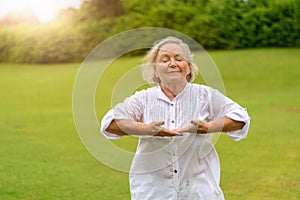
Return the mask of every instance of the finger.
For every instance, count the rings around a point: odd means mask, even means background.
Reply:
[[[155,126],[160,126],[164,125],[164,121],[154,121],[149,124],[151,124]]]
[[[183,128],[177,129],[176,130],[181,133],[186,132],[190,132],[195,129],[195,126],[194,125],[190,125]]]
[[[193,120],[190,122],[194,125],[197,125],[198,127],[199,123],[199,120]]]
[[[187,130],[187,127],[183,128],[177,129],[175,130],[180,133],[187,132],[188,128]]]
[[[165,135],[165,137],[178,136],[182,136],[182,133],[179,132],[175,130],[171,130],[164,128],[155,136],[160,136],[164,137]]]
[[[176,130],[168,130],[169,133],[175,135],[182,135],[182,133]]]
[[[168,133],[166,134],[165,132],[164,136],[170,136],[168,137],[177,136],[183,136],[183,134],[181,133]]]
[[[158,125],[160,126],[165,124],[164,121],[158,121],[157,124]]]

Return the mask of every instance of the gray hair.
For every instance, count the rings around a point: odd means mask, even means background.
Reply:
[[[188,82],[193,82],[198,73],[198,69],[197,65],[193,62],[193,56],[189,47],[186,43],[175,37],[171,36],[162,39],[155,42],[153,46],[147,53],[143,60],[143,65],[142,75],[144,80],[149,84],[155,84],[159,83],[159,79],[155,76],[155,64],[156,58],[161,47],[165,45],[166,44],[176,44],[180,46],[184,50],[185,58],[190,65],[190,69],[191,71],[190,76],[186,77]]]

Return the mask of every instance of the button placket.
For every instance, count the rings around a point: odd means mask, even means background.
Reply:
[[[172,167],[171,172],[173,176],[174,184],[174,185],[177,191],[178,190],[179,184],[179,171],[178,166],[179,168],[178,157],[177,148],[176,144],[176,140],[173,139],[170,146],[172,161]],[[169,106],[170,125],[170,129],[175,129],[176,127],[176,111],[175,113],[176,107],[176,103],[174,102],[172,102]]]
[[[178,159],[177,148],[175,142],[173,142],[171,151],[173,152],[171,152],[172,158],[172,172],[174,180],[175,186],[178,187],[179,185],[179,166]]]
[[[175,129],[176,127],[176,122],[175,119],[176,121],[175,111],[175,107],[176,109],[175,103],[171,103],[170,106],[170,129]]]

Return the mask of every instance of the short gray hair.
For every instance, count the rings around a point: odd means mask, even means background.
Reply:
[[[195,79],[198,73],[198,69],[197,65],[193,62],[193,55],[188,45],[180,39],[176,37],[170,36],[165,38],[164,38],[155,42],[152,47],[147,53],[143,60],[143,68],[142,75],[144,80],[149,84],[155,84],[159,83],[159,81],[155,75],[155,61],[159,51],[161,47],[165,45],[166,44],[176,44],[183,48],[186,60],[190,65],[191,74],[190,75],[187,79],[188,82],[193,82]]]

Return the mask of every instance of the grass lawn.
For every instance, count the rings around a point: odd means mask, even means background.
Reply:
[[[128,174],[114,170],[104,165],[91,156],[82,144],[75,128],[72,112],[72,96],[73,86],[80,63],[70,64],[40,65],[0,63],[0,175],[0,199],[10,200],[17,199],[27,200],[38,199],[98,199],[107,200],[116,199],[125,200],[130,199],[128,179]],[[232,200],[273,199],[300,199],[300,142],[299,138],[300,128],[300,99],[299,95],[300,83],[300,49],[252,49],[248,50],[220,51],[210,52],[222,75],[227,95],[247,108],[252,120],[248,139],[238,142],[234,142],[225,135],[221,135],[216,145],[221,161],[221,186],[224,191],[226,199]],[[110,106],[111,92],[120,76],[138,63],[141,57],[130,58],[126,57],[119,60],[108,69],[100,82],[97,90],[95,107],[99,120]],[[112,143],[127,150],[134,151],[137,140],[131,138],[124,138]]]

